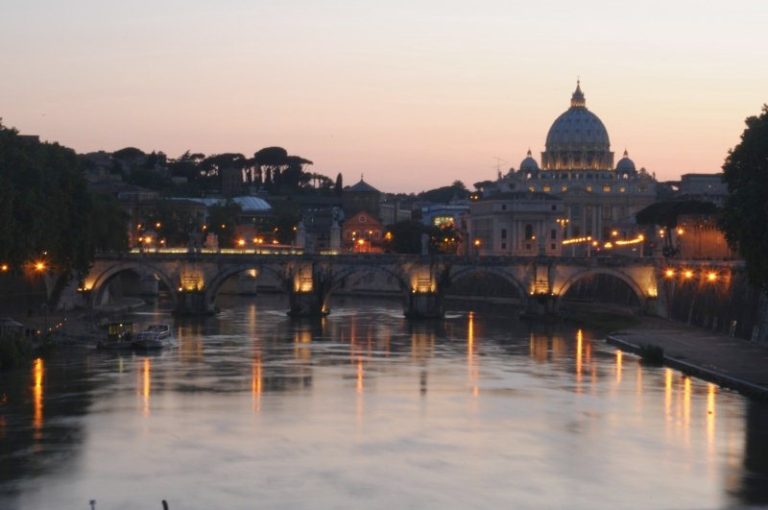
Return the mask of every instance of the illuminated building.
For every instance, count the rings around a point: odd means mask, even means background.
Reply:
[[[656,179],[642,168],[638,171],[626,150],[615,166],[607,130],[599,117],[587,109],[584,95],[578,83],[571,99],[571,107],[554,121],[546,137],[545,149],[541,154],[541,167],[534,158],[530,150],[517,171],[511,168],[507,175],[484,185],[482,191],[484,196],[507,192],[524,192],[547,193],[562,200],[565,221],[564,234],[565,239],[589,236],[598,240],[609,240],[611,230],[618,228],[628,236],[636,235],[634,214],[656,201]]]
[[[383,228],[380,222],[372,215],[364,211],[360,211],[344,221],[342,228],[342,247],[345,252],[366,253],[378,253],[382,252],[383,232]]]
[[[564,205],[561,199],[549,194],[537,192],[510,192],[497,194],[472,201],[470,207],[470,235],[478,255],[495,255],[528,256],[543,255],[560,256],[564,229],[559,220],[564,216]]]

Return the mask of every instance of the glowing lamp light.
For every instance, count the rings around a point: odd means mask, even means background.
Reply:
[[[613,243],[609,242],[606,242],[604,246],[606,250],[607,249],[611,249],[613,247]]]
[[[691,279],[693,276],[693,271],[689,270],[685,270],[687,271],[684,271],[683,276],[687,279]]]
[[[479,247],[481,244],[481,240],[479,239],[475,239],[473,244],[475,245],[473,246]]]
[[[617,237],[619,234],[620,233],[616,230],[612,230],[614,231],[611,231],[611,236],[613,237]]]
[[[34,264],[34,269],[39,272],[41,272],[45,270],[46,268],[46,266],[44,262],[40,261]]]
[[[677,228],[676,233],[679,235],[683,235],[685,231],[684,230],[683,228]]]
[[[238,239],[237,241],[237,245],[241,247],[244,246],[245,246],[246,243],[244,239]]]
[[[359,243],[357,244],[361,246],[365,244],[365,240],[361,239],[360,239],[356,242]]]
[[[5,272],[7,272],[9,269],[9,265],[4,263],[2,264],[0,264],[0,271]]]
[[[716,272],[710,272],[706,274],[707,281],[711,282],[715,282],[717,280],[718,276]]]
[[[672,269],[667,269],[665,272],[665,277],[668,278],[673,278],[675,274],[675,271]]]

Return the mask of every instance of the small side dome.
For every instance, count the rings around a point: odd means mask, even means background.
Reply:
[[[628,153],[626,149],[624,150],[623,156],[618,162],[616,168],[616,173],[623,173],[632,174],[636,173],[636,168],[634,162],[628,157]]]
[[[520,164],[520,171],[524,173],[529,173],[538,172],[540,169],[538,164],[532,156],[530,148],[527,152],[527,156]]]

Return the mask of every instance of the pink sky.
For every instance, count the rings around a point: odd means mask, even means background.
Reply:
[[[218,1],[187,0],[135,1],[121,5],[93,0],[32,1],[4,6],[0,24],[0,114],[5,124],[83,152],[135,146],[147,151],[162,150],[173,158],[188,149],[206,153],[241,152],[249,155],[263,146],[278,145],[316,162],[313,170],[333,177],[341,171],[349,184],[364,173],[367,181],[384,191],[420,191],[460,179],[468,184],[495,176],[498,157],[503,168],[517,167],[529,146],[538,158],[551,122],[566,109],[578,75],[590,109],[605,122],[617,158],[626,146],[635,162],[664,179],[674,179],[684,172],[718,172],[728,149],[738,142],[745,117],[757,114],[768,98],[768,45],[765,38],[768,10],[763,1],[716,2],[682,0],[637,2],[637,6],[606,0],[515,2],[506,0],[469,2],[422,0],[415,6],[403,0],[375,3],[346,0]]]

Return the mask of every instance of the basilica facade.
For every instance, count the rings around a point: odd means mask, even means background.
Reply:
[[[483,185],[476,204],[488,200],[495,200],[509,193],[529,193],[533,196],[550,195],[561,203],[562,214],[559,218],[542,217],[534,230],[549,232],[558,228],[558,237],[565,244],[574,239],[589,238],[593,242],[604,243],[614,239],[625,239],[636,235],[635,214],[656,200],[656,179],[643,169],[638,170],[626,151],[615,165],[608,132],[600,118],[586,107],[586,99],[578,82],[569,108],[556,119],[549,130],[539,164],[530,150],[518,170],[512,169],[505,175]],[[509,222],[500,209],[497,219],[481,214],[482,207],[472,207],[472,224],[479,220],[485,243],[490,247],[487,253],[518,254],[514,251],[498,251],[495,238],[501,239],[502,232],[489,232],[489,223],[501,225]],[[525,246],[525,239],[520,239],[520,245]],[[542,252],[548,252],[548,247],[542,247]],[[504,246],[516,245],[507,241]]]

